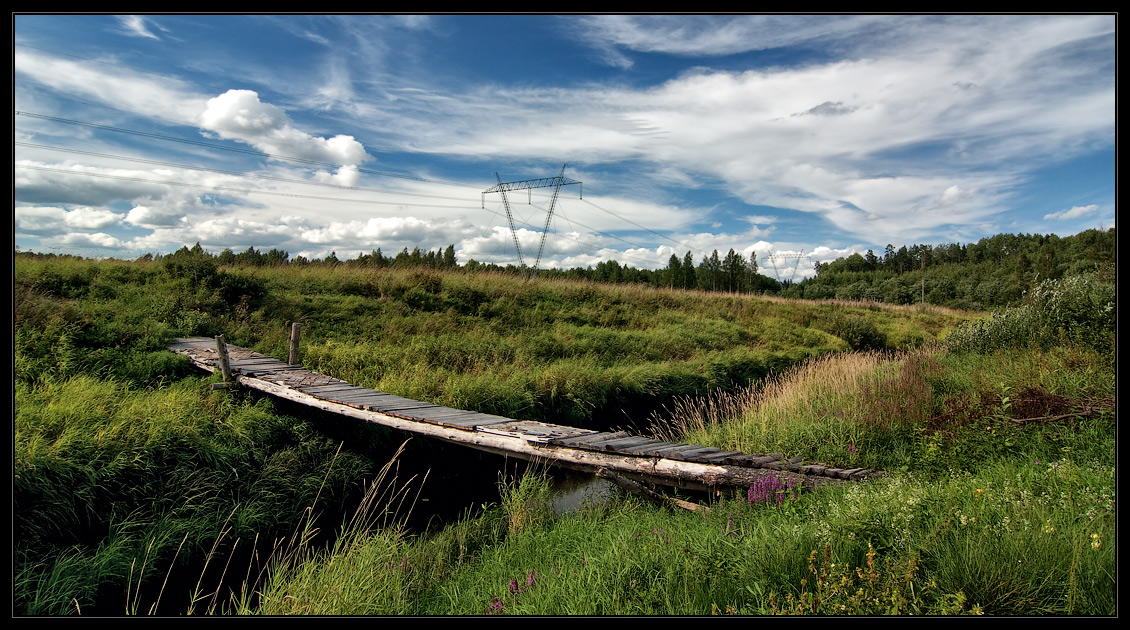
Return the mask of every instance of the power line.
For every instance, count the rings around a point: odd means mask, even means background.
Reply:
[[[632,221],[615,213],[597,205],[588,200],[582,199],[586,203],[591,206],[608,214],[661,238],[668,240],[682,247],[686,247],[693,250],[693,248],[681,242]]]

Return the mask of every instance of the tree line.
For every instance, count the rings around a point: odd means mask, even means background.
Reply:
[[[872,250],[815,264],[816,275],[798,282],[780,281],[760,273],[755,252],[747,258],[731,249],[723,256],[716,250],[696,261],[691,250],[680,256],[672,254],[665,268],[642,269],[610,260],[584,267],[539,269],[535,273],[541,278],[559,278],[744,294],[770,294],[788,298],[860,300],[896,304],[926,303],[962,309],[983,310],[1016,304],[1030,288],[1042,282],[1099,270],[1113,274],[1116,260],[1116,231],[1111,228],[1104,230],[1090,229],[1071,236],[1001,233],[970,244],[946,243],[937,245],[917,244],[896,248],[888,244],[881,256]],[[334,251],[323,258],[291,257],[279,248],[263,251],[250,247],[238,254],[227,248],[214,256],[197,244],[166,255],[145,254],[138,260],[161,261],[178,275],[203,278],[218,267],[317,266],[341,266],[345,268],[425,268],[530,275],[529,267],[478,262],[472,259],[460,265],[453,245],[434,250],[404,249],[394,255],[386,255],[379,248],[342,261]],[[46,257],[56,254],[24,254]]]
[[[898,304],[926,303],[962,309],[983,310],[1016,304],[1030,288],[1042,282],[1097,271],[1113,273],[1116,260],[1116,231],[1111,228],[1107,230],[1090,229],[1068,237],[1036,234],[998,234],[971,244],[912,245],[898,248],[888,245],[881,257],[871,250],[864,254],[855,254],[815,265],[816,276],[782,290],[781,296],[810,299],[866,300]]]

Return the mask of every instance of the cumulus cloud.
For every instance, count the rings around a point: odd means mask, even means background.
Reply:
[[[311,135],[295,127],[287,115],[276,106],[260,101],[258,94],[250,90],[231,90],[209,100],[200,117],[200,123],[203,128],[223,138],[244,142],[266,153],[309,160],[330,162],[344,166],[351,165],[355,166],[371,159],[360,142],[352,136],[340,134],[328,139]]]
[[[102,229],[120,224],[124,217],[109,210],[84,207],[69,210],[59,207],[35,207],[23,206],[14,208],[15,227],[19,231],[33,233],[52,233],[67,229],[78,230],[93,230]]]
[[[58,238],[47,241],[70,247],[83,248],[91,247],[118,250],[125,248],[126,244],[119,239],[110,235],[100,232],[91,234],[81,233],[70,233]]]
[[[1091,204],[1086,206],[1075,206],[1069,209],[1058,212],[1045,214],[1043,218],[1046,220],[1067,220],[1079,218],[1095,214],[1099,208],[1096,204]]]
[[[14,207],[15,228],[17,232],[35,233],[59,231],[65,224],[66,209],[58,207]]]
[[[173,207],[155,208],[139,205],[131,209],[127,214],[124,220],[132,225],[151,228],[158,227],[167,227],[177,225],[185,220],[184,214]]]
[[[66,213],[64,220],[68,227],[76,229],[101,229],[120,224],[123,216],[105,209],[97,209],[86,207],[73,210]]]

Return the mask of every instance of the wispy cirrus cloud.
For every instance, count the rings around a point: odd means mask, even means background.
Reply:
[[[133,15],[121,16],[118,19],[123,31],[129,35],[153,39],[160,39],[157,35],[153,33],[150,27],[150,23],[143,16]]]

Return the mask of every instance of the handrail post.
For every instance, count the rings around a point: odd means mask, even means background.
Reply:
[[[293,322],[291,327],[289,352],[288,359],[288,363],[292,365],[298,365],[299,349],[301,330],[301,322]]]
[[[231,383],[233,379],[230,366],[226,344],[224,340],[224,335],[216,335],[216,341],[218,357],[218,362],[223,378],[223,383]]]

